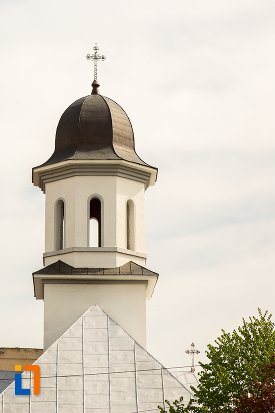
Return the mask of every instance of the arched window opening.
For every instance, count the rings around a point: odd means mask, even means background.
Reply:
[[[92,247],[101,247],[101,203],[99,199],[97,198],[92,198],[90,202],[90,211],[89,232],[89,246]]]
[[[129,200],[127,202],[127,212],[126,210],[127,216],[127,249],[134,250],[135,248],[134,241],[135,237],[134,230],[134,206],[133,201]]]
[[[65,218],[64,220],[65,212],[64,200],[59,200],[56,204],[56,212],[55,233],[55,248],[56,250],[60,250],[65,248]]]

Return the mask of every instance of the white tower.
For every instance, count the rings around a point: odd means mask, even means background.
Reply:
[[[157,170],[141,160],[135,151],[133,130],[129,118],[123,109],[111,99],[99,95],[98,90],[99,84],[94,80],[92,94],[74,102],[64,112],[57,127],[54,153],[46,163],[33,169],[33,183],[45,192],[45,251],[43,258],[45,267],[33,274],[35,298],[44,300],[44,349],[48,348],[75,321],[93,304],[97,304],[128,332],[135,339],[144,346],[146,341],[146,298],[151,297],[158,275],[145,268],[146,256],[144,245],[144,194],[146,189],[156,181]]]

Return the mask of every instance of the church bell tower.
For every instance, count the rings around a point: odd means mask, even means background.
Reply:
[[[95,70],[95,78],[91,95],[78,99],[67,108],[61,117],[57,127],[54,153],[44,164],[33,168],[33,183],[45,193],[45,251],[43,255],[44,268],[33,273],[35,298],[44,300],[44,348],[46,349],[57,339],[93,304],[97,304],[128,332],[137,341],[144,346],[146,341],[146,299],[151,298],[158,275],[146,268],[146,254],[144,244],[144,195],[147,188],[156,182],[157,169],[145,163],[136,153],[132,125],[125,111],[114,101],[100,94]],[[100,55],[96,46],[94,55],[96,63]]]

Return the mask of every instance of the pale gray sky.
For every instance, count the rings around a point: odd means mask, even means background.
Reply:
[[[92,69],[85,57],[96,40],[108,59],[98,68],[102,94],[114,99],[126,110],[133,124],[138,152],[145,161],[160,168],[158,184],[146,193],[146,228],[148,267],[160,273],[160,278],[153,298],[148,306],[148,349],[167,366],[184,365],[189,363],[185,350],[193,340],[202,352],[219,334],[222,327],[230,331],[239,324],[242,316],[256,314],[257,306],[275,313],[274,286],[275,252],[275,140],[274,102],[275,98],[275,4],[273,0],[179,0],[131,1],[54,0],[0,0],[0,38],[1,186],[0,223],[1,233],[0,346],[42,346],[43,306],[34,300],[31,273],[41,267],[44,237],[44,195],[31,185],[31,167],[42,163],[52,154],[56,127],[63,110],[75,100],[90,93]]]

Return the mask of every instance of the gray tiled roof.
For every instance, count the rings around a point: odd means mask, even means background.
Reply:
[[[159,413],[158,405],[164,406],[164,399],[173,400],[183,396],[185,402],[189,401],[192,395],[189,389],[181,383],[118,325],[97,306],[93,306],[80,317],[34,364],[39,364],[41,371],[41,391],[39,396],[15,396],[13,382],[0,396],[0,413],[70,413],[131,413],[144,412]],[[24,389],[30,386],[30,372],[22,374]]]

